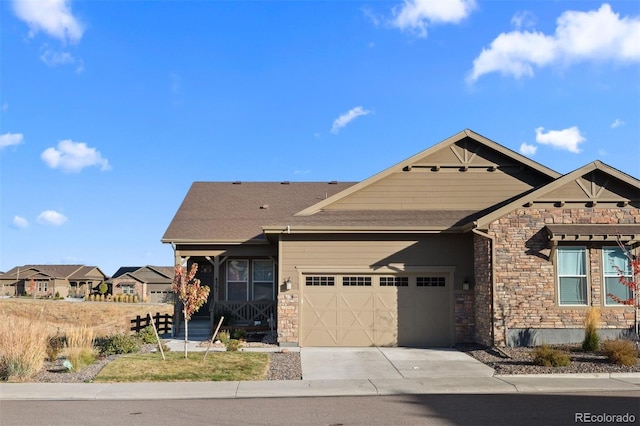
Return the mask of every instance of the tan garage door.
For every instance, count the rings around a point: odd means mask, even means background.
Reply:
[[[451,310],[451,285],[448,273],[430,274],[404,275],[304,275],[301,314],[301,346],[310,346],[447,346],[453,344],[453,328]]]

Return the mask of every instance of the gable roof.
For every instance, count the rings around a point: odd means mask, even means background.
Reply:
[[[3,278],[11,278],[28,277],[35,274],[39,274],[50,278],[75,280],[84,279],[91,277],[91,273],[95,271],[99,272],[100,276],[94,275],[92,276],[96,278],[105,278],[106,276],[95,266],[73,265],[56,265],[49,264],[45,265],[30,265],[16,266],[2,275]]]
[[[175,272],[175,267],[145,265],[147,266],[134,266],[120,267],[112,277],[110,281],[114,279],[123,277],[125,275],[140,282],[169,282],[173,281],[173,277]],[[151,276],[147,273],[151,271]]]
[[[600,195],[606,187],[606,181],[596,189],[585,188],[583,184],[580,183],[579,179],[595,171],[599,172],[614,179],[631,188],[632,196],[630,200],[620,196],[615,199],[610,197],[603,201],[610,203],[640,203],[640,180],[634,178],[600,161],[596,160],[559,178],[548,184],[534,190],[519,197],[497,209],[492,211],[481,217],[475,222],[476,228],[485,229],[492,222],[506,215],[519,208],[527,207],[537,201],[543,200],[551,203],[552,199],[545,199],[545,196],[573,182],[582,187],[583,197],[577,201],[586,202],[590,202],[596,205]],[[563,204],[566,200],[558,198],[557,202]]]
[[[469,138],[478,143],[482,146],[514,161],[524,167],[526,167],[537,173],[546,177],[550,180],[558,178],[560,174],[491,140],[468,129],[466,129],[430,147],[409,158],[398,163],[352,186],[346,190],[326,199],[316,203],[296,213],[295,216],[307,216],[312,215],[333,204],[393,174],[404,170],[408,170],[417,163],[420,163],[424,158],[464,140],[465,138]],[[458,168],[464,164],[458,164]],[[493,166],[498,167],[495,163]],[[460,159],[462,163],[464,159]]]
[[[161,240],[164,243],[185,243],[214,242],[235,244],[245,242],[267,242],[261,226],[279,221],[321,200],[331,196],[352,186],[354,182],[194,182]]]

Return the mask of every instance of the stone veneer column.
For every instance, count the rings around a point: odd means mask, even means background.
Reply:
[[[474,249],[474,274],[475,280],[474,287],[473,310],[475,319],[474,338],[475,342],[488,346],[493,346],[492,335],[492,299],[491,240],[475,233],[473,237]]]
[[[277,330],[278,336],[278,343],[282,346],[290,346],[299,344],[299,297],[298,293],[289,292],[286,292],[278,294],[278,309],[277,307],[278,316],[277,320],[278,326]]]

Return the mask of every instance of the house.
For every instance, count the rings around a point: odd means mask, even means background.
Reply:
[[[0,275],[0,291],[4,295],[16,296],[28,294],[32,296],[32,291],[29,286],[32,279],[34,284],[35,296],[40,297],[54,297],[57,292],[60,297],[77,296],[81,297],[89,294],[93,291],[97,291],[100,285],[106,282],[107,277],[97,266],[73,265],[24,265],[15,267]]]
[[[148,266],[122,267],[118,269],[108,282],[111,286],[113,295],[121,294],[135,296],[140,300],[144,302],[155,303],[173,303],[173,294],[171,287],[175,271],[175,267],[156,266]]]
[[[564,176],[472,131],[465,130],[361,182],[194,182],[161,240],[173,246],[176,264],[199,264],[198,278],[212,289],[207,307],[199,313],[212,319],[224,313],[239,324],[263,324],[272,318],[276,324],[280,346],[449,346],[466,341],[492,346],[581,341],[584,332],[583,323],[588,307],[600,307],[603,337],[628,332],[634,325],[634,308],[618,304],[607,294],[629,297],[628,290],[618,282],[615,266],[624,267],[627,260],[618,243],[637,253],[640,240],[640,181],[597,160]]]

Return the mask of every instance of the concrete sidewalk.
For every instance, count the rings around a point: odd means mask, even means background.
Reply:
[[[365,379],[229,382],[191,382],[186,386],[179,386],[175,383],[125,383],[103,384],[87,383],[77,384],[33,383],[0,383],[0,400],[128,400],[242,398],[336,396],[360,396],[414,394],[484,394],[507,393],[557,393],[599,391],[634,391],[640,393],[640,375],[635,373],[622,373],[600,376],[568,377],[560,375],[531,376],[527,377],[513,376],[436,378],[424,379]]]
[[[77,384],[51,383],[0,383],[0,400],[139,400],[158,399],[235,398],[392,395],[405,394],[482,394],[505,393],[555,393],[601,391],[637,391],[640,395],[640,373],[523,375],[495,376],[492,369],[463,353],[450,349],[372,348],[288,348],[292,351],[299,350],[301,354],[303,380],[284,381],[202,382],[191,382],[185,387],[173,382],[153,383],[118,383],[108,384],[86,383]],[[203,351],[208,348],[200,342],[188,342],[188,351]],[[184,351],[184,341],[167,341],[172,351]],[[282,348],[245,348],[244,351],[277,350]]]

